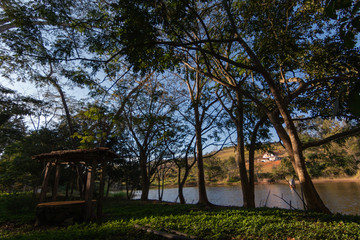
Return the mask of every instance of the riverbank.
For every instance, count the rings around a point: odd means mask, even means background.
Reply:
[[[360,182],[360,174],[358,174],[358,175],[350,177],[329,178],[322,177],[320,178],[314,178],[312,179],[313,183],[317,183],[336,182]],[[288,184],[287,180],[283,179],[278,180],[274,180],[270,178],[264,178],[260,180],[255,182],[255,184],[273,184],[275,183]],[[238,182],[215,182],[207,183],[206,185],[211,187],[222,186],[237,186],[241,184],[239,180]],[[178,188],[178,185],[172,184],[165,184],[164,187],[167,188]],[[197,187],[196,183],[194,184],[186,184],[185,187]],[[155,184],[151,186],[151,189],[157,189],[157,184],[156,186]],[[299,183],[298,179],[294,182],[299,185]]]
[[[260,208],[247,210],[239,207],[209,207],[197,205],[183,205],[153,201],[149,202],[135,201],[125,201],[110,199],[104,203],[104,218],[97,222],[37,228],[32,226],[32,221],[15,223],[22,216],[19,212],[17,216],[7,213],[8,220],[0,222],[0,237],[4,239],[22,239],[26,240],[45,239],[61,240],[84,239],[122,239],[126,240],[131,239],[167,239],[166,236],[179,237],[183,239],[220,239],[224,240],[229,239],[343,239],[360,239],[360,217],[339,215],[324,214],[268,208]]]
[[[311,180],[315,183],[334,182],[360,182],[360,177],[356,176],[352,177],[348,177],[332,178],[319,178],[313,179]]]

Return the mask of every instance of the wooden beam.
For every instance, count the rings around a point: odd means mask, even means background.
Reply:
[[[45,167],[45,172],[41,190],[39,202],[43,202],[46,197],[46,195],[49,179],[51,168],[51,163],[50,161],[48,162],[47,163]]]
[[[96,160],[92,160],[90,165],[88,165],[87,174],[86,188],[85,197],[85,203],[86,207],[85,220],[91,220],[92,216],[93,218],[92,203],[93,189],[95,173],[96,169],[97,162]]]
[[[106,176],[107,160],[105,156],[101,164],[101,167],[102,171],[100,177],[99,195],[97,203],[97,217],[98,219],[101,218],[102,214],[103,203],[104,193],[105,180]]]
[[[57,164],[56,167],[55,181],[54,184],[52,194],[52,201],[56,201],[57,197],[59,182],[61,169],[61,165]]]

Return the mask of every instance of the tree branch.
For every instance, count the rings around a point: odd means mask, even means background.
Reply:
[[[329,137],[325,138],[321,140],[311,142],[303,144],[302,148],[304,150],[311,147],[321,146],[322,145],[331,142],[331,141],[340,139],[360,134],[360,127],[358,127],[341,133],[335,134]]]

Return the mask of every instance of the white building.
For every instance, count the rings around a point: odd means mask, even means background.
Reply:
[[[259,160],[262,162],[266,162],[280,160],[281,158],[277,156],[274,152],[270,151],[268,151],[261,157],[263,158]]]

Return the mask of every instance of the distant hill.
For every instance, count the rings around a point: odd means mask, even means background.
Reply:
[[[281,158],[287,157],[288,155],[285,149],[278,143],[269,143],[264,149],[258,150],[255,153],[255,168],[257,168],[259,173],[271,173],[274,167],[276,167],[280,164],[281,160],[265,162],[261,162],[260,160],[261,160],[265,152],[270,151],[271,151]],[[219,151],[214,157],[218,158],[222,161],[226,161],[227,160],[231,157],[235,157],[235,147],[228,147]],[[248,161],[248,151],[246,151],[245,154],[246,161]]]

